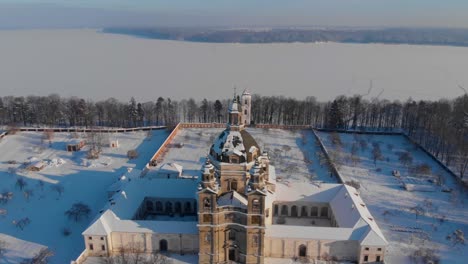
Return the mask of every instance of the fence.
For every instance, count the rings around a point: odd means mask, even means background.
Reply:
[[[323,145],[323,144],[314,131],[331,132],[343,133],[352,134],[359,134],[382,135],[396,135],[405,137],[409,141],[416,146],[438,164],[448,173],[461,183],[467,185],[468,183],[463,181],[460,177],[447,166],[433,155],[433,154],[428,151],[421,145],[411,138],[409,135],[402,131],[370,131],[350,130],[332,129],[318,128],[313,129],[314,135],[320,143],[321,147],[328,159],[329,159],[328,153]],[[341,178],[335,167],[332,171],[336,171],[338,176]]]
[[[320,138],[316,133],[316,129],[312,129],[313,134],[316,140],[319,144],[319,145],[327,160],[329,161],[330,169],[337,177],[340,183],[344,183],[345,182],[342,177],[341,175],[336,168],[334,163],[332,162],[331,161],[329,154],[326,148]]]
[[[84,132],[113,133],[119,133],[139,131],[146,131],[164,129],[167,127],[165,126],[151,126],[147,127],[125,128],[56,128],[58,127],[42,128],[22,127],[14,128],[18,131],[27,132],[42,132],[46,131],[61,132]]]

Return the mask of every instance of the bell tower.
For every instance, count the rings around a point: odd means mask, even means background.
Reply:
[[[242,112],[242,122],[245,126],[249,126],[251,123],[251,94],[249,90],[247,89],[245,89],[241,97],[241,102],[242,108],[241,106]]]

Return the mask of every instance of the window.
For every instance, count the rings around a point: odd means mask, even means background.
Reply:
[[[248,104],[248,102],[246,98],[244,102],[246,104]]]
[[[244,114],[247,115],[247,110],[245,108]]]
[[[367,262],[368,260],[368,255],[365,255],[364,257],[364,261]]]
[[[321,207],[321,217],[328,217],[328,208],[327,207],[323,207],[322,209]]]
[[[274,216],[277,216],[278,214],[278,210],[279,212],[278,207],[278,205],[275,204],[274,207]]]
[[[378,248],[377,251],[382,251],[382,248]]]
[[[166,202],[165,207],[166,214],[167,213],[172,213],[172,203],[170,202]]]
[[[101,240],[104,240],[104,237],[100,237]]]
[[[205,243],[210,243],[211,241],[211,234],[210,233],[206,233],[204,239]]]
[[[252,246],[254,247],[258,247],[259,243],[259,236],[255,234],[254,236],[253,234],[252,241]]]
[[[90,236],[89,235],[88,240],[92,240],[92,237]]]
[[[191,211],[191,203],[190,202],[186,202],[185,205],[185,211],[186,213],[190,213]]]
[[[93,244],[89,244],[89,248],[90,250],[94,250]]]
[[[306,206],[302,206],[301,209],[301,217],[307,217],[308,215],[307,211],[307,207]]]
[[[312,207],[311,210],[311,216],[313,216],[317,217],[318,215],[318,207]]]
[[[283,205],[281,211],[281,215],[286,216],[288,215],[288,209],[287,205]]]
[[[206,198],[202,201],[204,201],[204,209],[210,209],[211,207],[211,203],[209,199],[210,198]]]
[[[146,207],[147,211],[153,211],[153,205],[152,201],[146,201]]]
[[[368,251],[369,251],[369,247],[366,247],[365,250]]]
[[[163,209],[162,203],[158,201],[156,203],[156,211],[157,211],[161,212]]]
[[[259,199],[254,199],[252,202],[252,209],[255,214],[255,212],[258,213],[260,212],[260,203]]]
[[[376,262],[380,262],[381,260],[381,256],[377,255],[376,258]]]
[[[212,216],[208,214],[204,214],[206,215],[203,215],[203,221],[206,222],[211,222],[212,218]]]
[[[235,230],[232,230],[232,229],[227,232],[229,232],[228,236],[229,240],[235,240],[236,237]]]
[[[260,222],[260,216],[252,216],[251,220],[252,218],[252,224],[260,224],[261,220]]]
[[[296,217],[298,216],[297,206],[293,205],[295,206],[292,206],[291,212],[291,216]]]
[[[102,245],[101,248],[102,251],[105,251],[105,245]]]
[[[265,212],[266,217],[268,218],[270,213],[270,209],[268,208]]]

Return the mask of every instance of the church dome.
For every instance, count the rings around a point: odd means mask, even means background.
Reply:
[[[258,144],[252,136],[246,130],[234,131],[228,128],[221,133],[215,141],[211,147],[210,152],[211,159],[221,162],[237,164],[246,162],[249,163],[255,160],[259,156],[260,150]]]

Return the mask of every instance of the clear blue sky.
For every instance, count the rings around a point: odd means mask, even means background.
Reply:
[[[385,26],[434,27],[468,27],[468,0],[0,0],[0,27],[28,27],[32,26],[43,27],[73,27],[80,26],[99,27],[113,25],[148,25],[183,26],[187,25],[200,26],[291,26],[295,25],[312,26],[362,26],[366,27]]]

